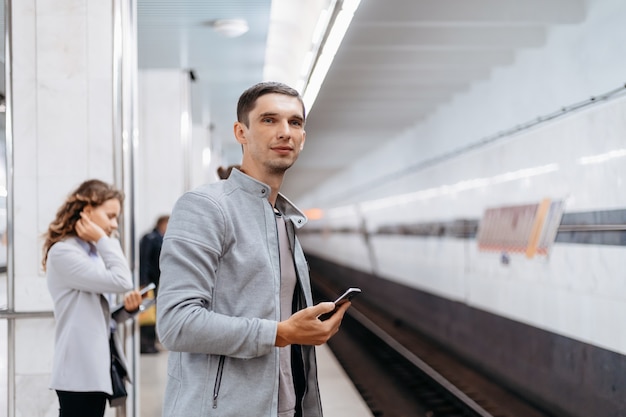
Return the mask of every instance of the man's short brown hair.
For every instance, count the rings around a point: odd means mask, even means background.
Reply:
[[[263,95],[275,93],[296,97],[300,102],[302,106],[302,115],[305,120],[305,109],[303,100],[298,91],[291,87],[285,84],[277,82],[271,82],[266,82],[258,83],[249,88],[242,93],[239,99],[237,107],[237,120],[249,128],[249,113],[254,109],[257,99]]]

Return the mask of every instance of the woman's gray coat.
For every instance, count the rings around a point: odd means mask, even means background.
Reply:
[[[132,275],[118,240],[104,236],[95,245],[89,244],[76,237],[70,237],[52,245],[49,251],[46,266],[48,288],[54,302],[54,313],[56,321],[55,350],[50,388],[57,390],[79,392],[95,391],[112,394],[112,387],[110,373],[110,350],[109,339],[111,332],[110,321],[111,317],[109,303],[103,294],[108,293],[123,293],[133,289]],[[123,314],[115,319],[122,322],[130,316]]]

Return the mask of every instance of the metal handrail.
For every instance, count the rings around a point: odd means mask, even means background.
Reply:
[[[571,232],[582,231],[586,232],[595,231],[626,231],[626,224],[593,224],[589,225],[560,225],[558,228],[558,232]]]

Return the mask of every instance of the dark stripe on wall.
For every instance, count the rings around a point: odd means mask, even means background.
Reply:
[[[621,209],[619,210],[614,210],[572,213],[564,213],[554,242],[561,243],[592,244],[597,245],[626,245],[626,210]]]
[[[617,210],[584,212],[578,213],[564,213],[555,239],[555,243],[606,245],[622,246],[626,244],[626,208]],[[367,233],[371,236],[378,235],[393,235],[431,237],[448,237],[468,239],[475,239],[481,219],[459,219],[454,221],[442,222],[414,223],[386,225],[379,227],[376,231]],[[353,233],[365,234],[364,230],[360,228],[345,228],[323,229],[305,227],[298,233],[336,233],[340,234]]]
[[[471,366],[489,375],[506,387],[523,395],[557,416],[564,417],[614,417],[623,416],[626,409],[626,356],[546,331],[412,288],[360,271],[345,267],[312,255],[307,255],[312,272],[326,277],[341,287],[359,286],[362,290],[361,299],[393,315],[400,321],[430,338],[465,360]]]

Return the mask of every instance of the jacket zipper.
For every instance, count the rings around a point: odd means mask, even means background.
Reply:
[[[224,366],[225,356],[220,356],[216,378],[216,379],[213,392],[213,409],[217,409],[217,402],[222,378],[223,370]]]

